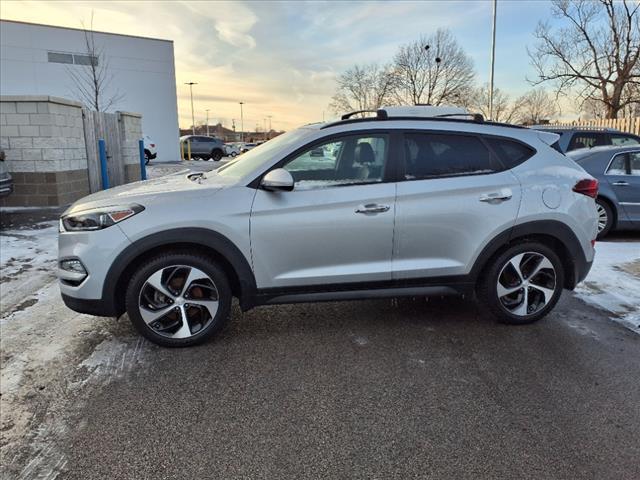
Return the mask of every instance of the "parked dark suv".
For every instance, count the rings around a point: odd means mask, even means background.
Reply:
[[[188,158],[188,152],[189,150],[184,143],[188,142],[190,145],[191,158],[198,157],[204,159],[211,159],[218,162],[224,155],[224,143],[218,138],[207,136],[187,135],[180,137],[180,141],[183,146],[183,154],[185,159]]]
[[[532,128],[558,134],[560,138],[557,145],[563,153],[583,148],[590,148],[602,146],[629,146],[640,145],[640,137],[629,133],[625,133],[613,128],[583,127],[565,127],[554,125],[537,125],[530,127]]]

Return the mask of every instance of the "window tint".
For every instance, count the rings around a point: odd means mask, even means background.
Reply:
[[[633,175],[640,176],[640,152],[633,152],[629,154],[630,160],[630,169],[631,175]]]
[[[606,171],[606,175],[625,175],[627,174],[625,162],[627,154],[619,154],[614,157]]]
[[[490,153],[483,143],[476,136],[440,134],[407,133],[404,138],[405,160],[405,179],[409,180],[461,175],[485,174],[494,172],[501,169],[491,157]]]
[[[74,63],[77,65],[92,65],[92,61],[94,66],[98,66],[98,57],[94,56],[86,55],[75,54],[73,55]]]
[[[73,54],[64,53],[52,52],[48,52],[48,62],[53,63],[73,64]]]
[[[591,148],[597,146],[607,145],[608,143],[605,134],[601,133],[585,132],[579,132],[574,135],[570,143],[568,150],[571,150],[583,148]]]
[[[383,180],[388,148],[388,135],[377,135],[351,136],[338,138],[308,149],[287,163],[283,168],[290,172],[296,183],[295,190],[305,190],[338,186],[379,182]]]
[[[621,146],[632,145],[636,145],[640,144],[639,138],[629,135],[619,134],[610,134],[612,145]]]
[[[510,140],[490,137],[485,137],[485,139],[496,153],[506,168],[510,169],[522,163],[534,155],[535,150],[518,142]]]

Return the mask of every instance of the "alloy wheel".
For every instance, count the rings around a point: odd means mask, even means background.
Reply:
[[[551,301],[556,290],[556,272],[550,260],[545,256],[536,252],[525,252],[513,256],[503,267],[498,275],[497,288],[497,294],[502,307],[508,312],[517,316],[526,316],[535,314]]]
[[[195,335],[207,327],[215,318],[219,305],[218,291],[211,277],[202,271],[194,267],[183,265],[173,265],[158,270],[147,278],[140,292],[139,299],[139,311],[142,318],[149,328],[156,333],[169,338],[180,339],[188,338]]]
[[[598,217],[598,233],[600,233],[605,229],[608,222],[608,217],[606,209],[601,204],[597,203],[596,205]]]

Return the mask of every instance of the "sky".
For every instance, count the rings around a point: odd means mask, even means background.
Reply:
[[[108,1],[25,1],[1,0],[0,18],[78,28],[94,16],[94,30],[174,40],[179,119],[181,127],[188,127],[192,122],[187,82],[198,82],[193,88],[196,123],[203,121],[208,108],[211,124],[221,121],[229,128],[233,118],[239,126],[240,110],[239,101],[244,101],[244,122],[246,131],[265,124],[265,119],[270,115],[273,129],[286,130],[305,124],[335,117],[328,106],[335,89],[335,78],[353,64],[389,62],[400,45],[413,41],[440,28],[448,28],[474,62],[478,85],[488,82],[490,57],[492,4],[491,0],[439,1],[395,1],[379,2],[357,1],[307,2],[295,1]],[[532,88],[525,78],[535,78],[525,47],[534,43],[533,32],[538,21],[550,19],[550,3],[546,0],[498,0],[496,44],[495,86],[505,91],[513,98]],[[562,111],[563,118],[576,112]]]

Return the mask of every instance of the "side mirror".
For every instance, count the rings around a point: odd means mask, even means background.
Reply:
[[[294,180],[291,174],[286,169],[278,168],[267,173],[262,179],[260,185],[264,190],[271,191],[292,191],[294,188]]]

